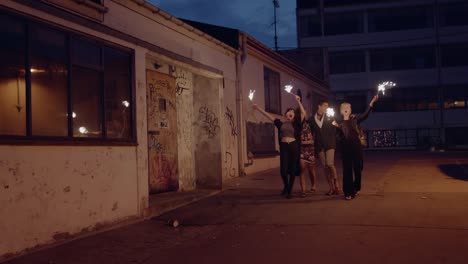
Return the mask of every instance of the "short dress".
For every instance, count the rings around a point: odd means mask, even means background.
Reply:
[[[301,142],[300,155],[300,159],[305,161],[306,162],[311,164],[315,164],[315,153],[314,138],[312,133],[311,128],[308,122],[303,122],[303,124],[301,134]]]

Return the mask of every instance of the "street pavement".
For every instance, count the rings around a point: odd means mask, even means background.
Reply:
[[[12,264],[35,263],[43,264],[142,263],[307,263],[468,263],[468,152],[431,153],[394,151],[396,152],[366,152],[362,192],[353,201],[345,201],[342,196],[329,196],[323,195],[328,189],[323,175],[317,175],[318,190],[304,198],[298,197],[299,182],[297,178],[293,200],[280,197],[281,185],[278,169],[229,181],[225,190],[219,194],[180,208],[148,221],[71,242],[60,246],[30,254],[7,262]],[[178,227],[171,226],[175,219],[180,223]],[[341,169],[339,165],[338,171],[341,180]]]

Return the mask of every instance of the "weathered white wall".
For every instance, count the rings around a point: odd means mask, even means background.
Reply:
[[[193,81],[194,93],[194,121],[193,125],[194,139],[195,166],[196,180],[197,187],[210,189],[222,187],[222,133],[221,122],[222,104],[219,99],[220,95],[220,80],[205,77],[198,75],[194,75]]]
[[[236,81],[231,79],[225,78],[224,83],[223,95],[224,107],[222,110],[223,115],[220,122],[223,129],[222,132],[224,136],[223,155],[223,180],[225,181],[234,177],[238,177],[240,173],[239,171],[238,158],[238,137],[240,137],[240,129],[238,122],[238,117],[236,103]]]
[[[135,89],[137,146],[107,147],[75,146],[0,146],[0,211],[0,256],[18,253],[26,249],[68,238],[68,236],[84,232],[132,217],[142,217],[148,213],[148,160],[147,137],[146,92],[146,57],[150,53],[147,49],[40,11],[31,8],[10,0],[3,0],[0,4],[37,18],[113,43],[133,49],[135,54]],[[231,80],[236,80],[234,56],[232,52],[211,44],[187,31],[182,34],[159,23],[156,14],[152,14],[152,18],[134,13],[129,9],[110,1],[104,1],[110,10],[105,16],[105,24],[119,31],[141,38],[145,41],[155,44],[192,60],[222,71],[224,77]],[[197,111],[192,111],[194,103],[191,94],[187,93],[178,97],[177,103],[185,114],[178,119],[180,130],[178,137],[179,142],[184,142],[194,132],[190,130]],[[195,188],[194,167],[186,166],[180,170],[181,189],[188,190]],[[184,154],[179,156],[179,162],[183,163],[194,158],[191,154],[193,146],[181,144],[179,150]],[[177,68],[195,70],[193,65],[180,66],[182,62],[172,63]],[[219,104],[217,115],[221,123],[223,107]],[[219,150],[219,168],[224,164]],[[223,172],[219,170],[219,178]],[[179,26],[171,25],[180,30]]]
[[[0,240],[0,255],[17,252],[41,244],[54,242],[68,238],[72,235],[80,232],[93,230],[101,225],[113,223],[137,215],[137,192],[135,147],[64,147],[0,146],[0,218],[0,232],[3,236]]]

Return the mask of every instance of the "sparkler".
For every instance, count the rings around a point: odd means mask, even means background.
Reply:
[[[255,92],[255,90],[250,90],[249,93],[248,97],[250,101],[253,101],[254,96]]]
[[[292,89],[293,89],[293,85],[289,84],[284,86],[284,90],[289,93],[291,93]]]
[[[334,117],[335,113],[334,109],[332,108],[327,108],[326,113],[327,117],[331,118]]]
[[[88,134],[88,131],[86,127],[80,127],[79,130],[80,133],[83,134]]]
[[[396,86],[396,83],[391,82],[387,81],[386,82],[380,83],[378,86],[378,93],[381,92],[382,92],[382,95],[385,95],[385,90],[388,89],[389,89]]]

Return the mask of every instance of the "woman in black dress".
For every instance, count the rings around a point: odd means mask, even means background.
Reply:
[[[355,116],[356,115],[351,115],[352,109],[350,103],[342,103],[340,107],[340,111],[343,116],[343,121],[339,122],[333,121],[333,125],[337,127],[343,135],[342,146],[343,174],[343,190],[346,201],[354,198],[357,193],[361,190],[361,181],[363,166],[363,154],[361,142],[359,135],[359,127],[360,123],[366,120],[373,107],[374,103],[378,100],[378,96],[374,96],[367,109],[363,114]],[[352,176],[354,171],[354,177]]]
[[[274,123],[278,130],[279,143],[280,147],[280,169],[284,187],[281,195],[286,195],[287,199],[291,198],[291,194],[293,187],[299,156],[299,152],[300,134],[302,129],[301,125],[306,115],[306,113],[299,96],[295,96],[300,109],[300,116],[295,115],[295,110],[292,108],[287,109],[284,115],[281,119],[273,117],[272,115],[261,109],[254,103],[253,108],[257,110]]]

